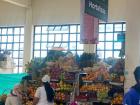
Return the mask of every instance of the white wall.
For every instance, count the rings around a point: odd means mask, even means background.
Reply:
[[[33,8],[33,24],[63,24],[76,23],[80,23],[80,0],[33,0],[32,4]]]
[[[110,0],[109,3],[109,20],[110,22],[119,21],[126,21],[126,54],[125,67],[128,72],[128,75],[126,75],[125,89],[127,90],[129,88],[133,85],[135,84],[134,76],[133,74],[134,70],[137,65],[140,65],[140,20],[140,11],[139,13],[140,7],[140,0]]]
[[[33,24],[57,24],[76,23],[80,23],[80,0],[47,0],[34,0],[32,1],[33,11]],[[126,19],[126,1],[128,0],[109,0],[109,19],[108,17],[109,22],[120,21],[125,21]]]
[[[33,19],[33,24],[59,24],[80,23],[80,0],[42,0],[32,0]],[[0,24],[3,25],[23,25],[25,22],[25,8],[20,7],[6,2],[0,1],[0,14],[1,12],[0,19]],[[126,17],[126,1],[128,0],[109,0],[109,22],[118,21],[125,21]],[[23,4],[27,5],[27,1],[29,0],[20,0],[20,3]],[[14,0],[16,1],[18,0]]]
[[[126,1],[128,0],[109,0],[109,9],[108,14],[109,14],[108,18],[109,22],[115,22],[120,21],[118,22],[122,21],[126,21]]]
[[[127,23],[126,44],[126,70],[130,71],[129,72],[129,74],[127,76],[126,81],[126,85],[125,83],[126,88],[128,88],[134,84],[135,82],[134,78],[133,77],[133,72],[136,66],[139,65],[140,65],[140,20],[139,22],[140,18],[140,11],[139,13],[140,7],[140,0],[127,0],[127,6],[126,19]]]
[[[14,5],[12,4],[10,4],[6,2],[0,1],[0,26],[11,26],[12,25],[13,26],[24,25],[25,21],[25,9]]]
[[[32,7],[33,5],[33,23],[36,24],[57,24],[74,23],[80,23],[80,0],[56,0],[58,1],[50,0],[33,0]],[[108,17],[109,22],[120,21],[125,21],[126,19],[126,1],[128,0],[109,0],[109,19]]]

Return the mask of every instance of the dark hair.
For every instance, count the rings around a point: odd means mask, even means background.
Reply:
[[[138,83],[140,79],[140,66],[137,66],[135,69],[134,74],[136,82]]]
[[[54,95],[55,95],[54,91],[50,85],[50,83],[46,82],[43,83],[44,85],[47,97],[48,102],[53,102],[54,100]]]

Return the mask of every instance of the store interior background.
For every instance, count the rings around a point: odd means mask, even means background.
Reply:
[[[32,49],[33,27],[34,25],[38,25],[65,24],[80,24],[80,0],[0,0],[0,26],[24,26],[25,30],[24,43],[24,64],[31,59],[32,55]],[[133,71],[135,67],[135,66],[140,65],[140,23],[139,18],[140,20],[140,11],[139,13],[140,7],[140,0],[109,0],[109,15],[108,22],[126,22],[126,58],[125,62],[126,62],[125,67],[128,72],[128,75],[126,75],[125,87],[125,91],[126,90],[135,83],[135,81],[133,77]],[[84,47],[84,51],[87,52],[93,52],[94,50],[94,46],[92,45],[85,45]],[[91,49],[88,48],[93,48]]]

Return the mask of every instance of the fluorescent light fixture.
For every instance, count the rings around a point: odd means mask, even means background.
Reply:
[[[29,6],[26,4],[21,3],[16,0],[17,1],[11,0],[4,0],[2,1],[8,2],[15,5],[22,7],[24,7],[24,8]],[[19,0],[19,1],[20,1],[21,0]]]

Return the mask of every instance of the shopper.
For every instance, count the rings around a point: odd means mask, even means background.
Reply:
[[[10,95],[7,96],[6,100],[5,105],[22,105],[22,99],[21,90],[21,86],[20,85],[16,85],[12,91],[11,91]]]
[[[140,66],[139,66],[135,68],[134,74],[136,82],[136,85],[135,85],[131,88],[130,89],[125,95],[124,98],[123,105],[140,105]]]
[[[39,87],[36,91],[33,103],[33,105],[54,105],[54,94],[55,96],[54,91],[51,87],[50,84],[50,77],[47,75],[46,75],[42,78],[43,86]]]

